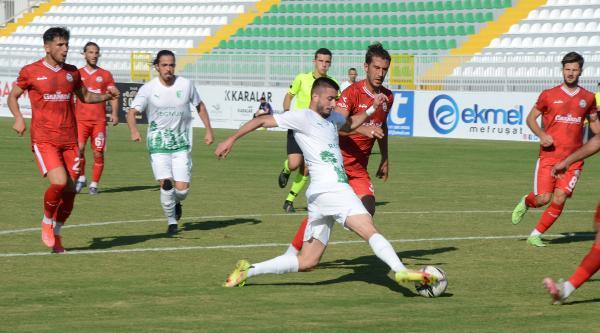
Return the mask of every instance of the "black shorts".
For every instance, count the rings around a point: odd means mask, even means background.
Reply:
[[[302,155],[303,153],[301,149],[296,141],[292,130],[288,130],[287,137],[287,154],[300,154]]]

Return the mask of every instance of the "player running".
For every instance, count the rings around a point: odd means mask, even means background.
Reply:
[[[376,111],[374,107],[349,117],[334,111],[339,88],[336,82],[328,78],[323,77],[315,80],[311,92],[310,108],[271,116],[257,117],[245,124],[234,134],[217,147],[215,154],[219,159],[226,158],[237,139],[260,127],[278,127],[293,130],[295,139],[304,153],[305,160],[311,171],[312,179],[306,193],[309,219],[302,252],[298,255],[285,254],[260,263],[252,264],[245,260],[238,261],[235,270],[229,275],[223,287],[243,286],[249,277],[265,274],[279,274],[310,270],[318,264],[326,248],[332,226],[336,222],[353,231],[368,243],[377,257],[386,263],[395,273],[396,282],[419,281],[425,283],[435,283],[436,278],[427,273],[408,270],[402,263],[391,245],[375,228],[371,216],[358,198],[352,191],[343,168],[342,157],[339,147],[338,130],[350,132],[359,126]],[[383,94],[375,96],[377,104],[388,102]]]
[[[86,186],[85,167],[85,148],[88,138],[90,138],[94,160],[92,171],[92,181],[89,187],[89,195],[96,195],[98,192],[98,183],[101,177],[104,166],[104,153],[106,145],[106,104],[87,104],[77,99],[76,104],[76,112],[80,158],[80,166],[81,172],[75,186],[76,193],[79,193],[82,188]],[[106,93],[109,88],[116,89],[114,80],[110,72],[103,69],[97,66],[98,60],[100,56],[100,48],[95,42],[87,42],[83,49],[83,54],[86,62],[85,66],[79,69],[82,81],[88,90],[99,94]],[[118,124],[118,100],[111,100],[111,122],[114,127]]]
[[[213,141],[213,132],[206,108],[193,84],[190,80],[174,74],[175,68],[175,54],[167,49],[158,52],[154,62],[158,76],[142,86],[133,101],[127,115],[127,120],[132,140],[139,142],[141,137],[136,125],[136,114],[146,110],[148,118],[147,146],[150,154],[151,165],[155,178],[160,184],[160,201],[168,223],[167,235],[175,235],[178,231],[177,221],[181,219],[182,211],[181,202],[187,197],[190,185],[192,165],[191,155],[192,143],[192,115],[190,104],[194,107],[205,127],[204,143],[210,145]]]
[[[579,86],[579,78],[582,72],[584,61],[583,57],[575,52],[569,52],[562,60],[562,71],[564,82],[560,85],[542,92],[527,118],[527,124],[534,134],[540,138],[540,151],[534,174],[534,190],[519,201],[512,214],[512,223],[516,225],[522,221],[523,217],[529,208],[550,205],[543,213],[538,223],[527,239],[527,243],[533,246],[540,247],[546,246],[540,236],[549,229],[562,213],[567,198],[571,197],[582,171],[583,161],[573,163],[561,178],[557,179],[551,176],[553,166],[583,145],[583,132],[585,119],[589,118],[590,127],[594,133],[600,133],[600,126],[594,94]],[[542,127],[538,126],[537,119],[541,116]]]
[[[594,226],[596,233],[596,237],[591,249],[582,261],[571,277],[565,283],[561,280],[557,283],[550,278],[545,278],[543,282],[546,288],[551,295],[553,304],[561,304],[565,302],[568,297],[600,269],[600,203],[598,203],[594,220]],[[600,151],[600,136],[596,135],[589,142],[562,161],[556,164],[552,170],[552,175],[562,179],[570,166]]]
[[[330,50],[326,48],[320,48],[315,53],[313,62],[314,66],[313,71],[306,73],[301,73],[296,76],[284,98],[283,107],[284,112],[292,110],[296,110],[305,109],[309,107],[311,96],[310,94],[313,82],[320,77],[327,77],[335,81],[336,80],[327,75],[332,59],[332,54]],[[294,138],[292,130],[287,132],[287,149],[288,157],[284,162],[284,166],[278,178],[278,183],[281,188],[285,188],[287,184],[291,172],[299,168],[299,172],[291,187],[289,194],[284,202],[283,209],[287,212],[291,213],[295,212],[293,202],[308,180],[308,171],[305,167],[302,152]],[[295,98],[294,108],[290,108],[292,100]]]
[[[50,185],[44,195],[44,214],[41,225],[42,231],[42,241],[56,253],[65,252],[61,236],[61,229],[73,209],[75,197],[74,182],[79,172],[79,152],[77,138],[77,127],[74,109],[73,94],[86,103],[101,103],[118,97],[119,93],[116,89],[110,89],[104,94],[98,94],[88,91],[81,80],[80,74],[76,67],[65,63],[68,52],[70,32],[64,28],[54,27],[45,31],[43,35],[45,57],[21,69],[16,85],[11,91],[8,98],[8,106],[15,119],[13,128],[21,137],[26,130],[26,125],[18,104],[18,98],[27,90],[31,103],[32,109],[31,130],[31,146],[39,168],[43,176],[48,178]]]
[[[367,78],[350,86],[342,92],[342,97],[337,101],[336,111],[346,116],[365,112],[370,108],[375,110],[372,116],[352,133],[340,132],[339,142],[343,158],[345,171],[350,185],[369,213],[374,216],[376,207],[374,189],[367,168],[372,149],[376,140],[379,145],[381,159],[376,176],[386,181],[388,177],[388,141],[387,136],[388,132],[386,122],[387,116],[393,102],[393,92],[382,86],[391,63],[391,57],[381,44],[377,43],[368,47],[365,59],[364,68]],[[287,251],[291,253],[296,253],[302,249],[304,233],[308,219],[304,218],[292,242]],[[385,102],[379,103],[376,97],[381,94],[385,96]]]

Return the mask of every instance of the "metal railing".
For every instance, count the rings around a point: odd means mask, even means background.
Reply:
[[[14,22],[16,19],[18,17],[32,8],[39,5],[39,3],[46,1],[34,0],[0,0],[0,27],[4,27],[8,23]]]
[[[405,58],[415,62],[409,68],[414,71],[412,86],[401,86],[394,84],[392,88],[406,88],[422,90],[495,91],[531,92],[540,91],[561,82],[559,55],[555,54],[538,55],[468,56],[417,55]],[[285,87],[289,85],[297,73],[310,71],[313,67],[312,62],[313,54],[212,53],[203,55],[177,55],[177,71],[179,75],[185,76],[200,84],[207,84],[241,86],[262,86]],[[16,77],[21,67],[38,59],[43,56],[43,51],[28,51],[8,50],[0,48],[0,76],[9,77]],[[130,53],[108,53],[103,54],[99,65],[112,72],[116,80],[123,82],[131,81],[131,61]],[[335,53],[329,73],[339,81],[346,80],[348,67],[358,68],[359,78],[364,77],[363,65],[365,54]],[[600,53],[583,54],[586,59],[581,84],[588,89],[595,90],[600,77]],[[79,67],[84,64],[81,54],[72,50],[67,61]],[[388,77],[387,85],[398,81]],[[153,76],[155,70],[150,70]]]

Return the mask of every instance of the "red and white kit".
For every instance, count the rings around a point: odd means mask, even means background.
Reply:
[[[357,133],[346,136],[340,136],[339,140],[340,146],[344,161],[344,167],[348,176],[349,183],[358,196],[370,195],[374,195],[374,190],[367,169],[369,158],[376,139],[367,137]],[[337,104],[338,107],[347,109],[350,116],[366,111],[373,103],[374,95],[367,89],[365,79],[352,85],[344,90]],[[388,98],[388,102],[381,105],[363,125],[381,128],[385,124],[388,114],[393,103],[393,93],[388,89],[384,87],[380,87],[380,91]]]

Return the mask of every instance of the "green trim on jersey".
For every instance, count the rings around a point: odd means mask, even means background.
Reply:
[[[310,92],[313,84],[316,79],[313,75],[313,71],[306,73],[301,73],[297,75],[288,90],[288,94],[295,96],[295,100],[294,104],[291,108],[291,110],[305,109],[309,108],[310,104],[311,97]],[[338,81],[334,78],[328,75],[324,76],[331,79],[339,85]]]

